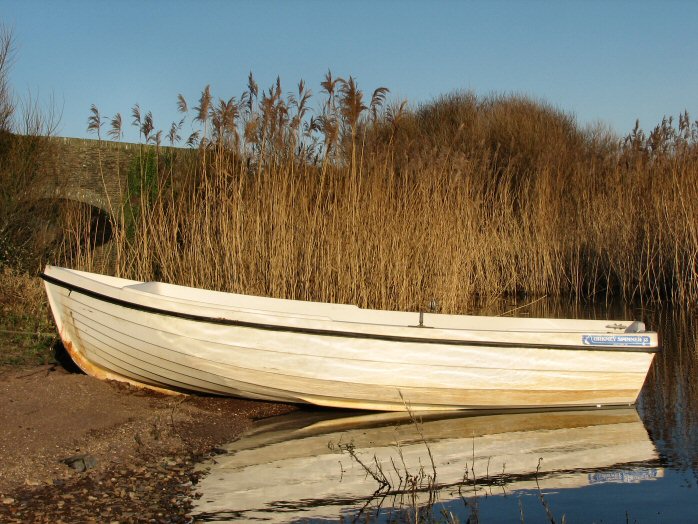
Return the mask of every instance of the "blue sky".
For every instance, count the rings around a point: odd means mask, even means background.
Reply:
[[[262,88],[269,87],[279,74],[284,91],[292,91],[301,77],[318,96],[322,78],[329,68],[336,76],[353,76],[368,94],[381,85],[391,89],[391,99],[406,99],[414,105],[458,89],[472,90],[478,94],[517,93],[544,100],[575,115],[581,125],[602,121],[620,134],[628,133],[637,117],[645,129],[654,127],[664,115],[676,115],[685,109],[698,119],[698,2],[554,1],[354,1],[257,1],[253,2],[213,1],[30,1],[0,0],[0,21],[13,30],[17,51],[10,81],[17,96],[34,95],[46,105],[52,96],[62,117],[59,133],[64,136],[89,136],[85,128],[91,104],[96,104],[105,117],[121,112],[126,121],[135,102],[154,115],[156,128],[166,129],[177,118],[176,99],[181,92],[193,107],[206,83],[216,97],[240,96],[251,70]],[[126,139],[137,139],[136,131],[129,131]]]

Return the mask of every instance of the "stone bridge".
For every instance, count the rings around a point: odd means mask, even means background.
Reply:
[[[49,146],[42,150],[32,167],[30,193],[25,197],[32,208],[32,201],[39,204],[31,215],[33,235],[30,240],[33,252],[44,258],[51,257],[54,249],[65,235],[63,209],[82,209],[91,222],[88,236],[84,240],[94,247],[95,258],[102,271],[110,272],[113,264],[113,255],[111,247],[112,224],[118,221],[127,193],[129,171],[138,170],[139,156],[145,152],[145,147],[138,144],[58,137],[49,138]]]
[[[84,203],[111,215],[119,212],[126,191],[129,168],[138,157],[141,146],[135,144],[59,137],[51,139],[52,150],[46,165],[37,166],[37,187],[33,198],[42,199],[58,199]]]
[[[42,138],[0,133],[0,166],[6,191],[1,196],[10,200],[6,215],[1,215],[0,260],[31,264],[35,260],[44,261],[60,255],[67,234],[72,233],[65,228],[75,216],[89,220],[89,230],[80,241],[87,245],[98,247],[108,255],[113,224],[119,223],[128,196],[129,174],[132,186],[143,173],[155,169],[152,154],[156,147],[138,144],[58,137]],[[171,154],[171,148],[161,147],[160,152],[165,153],[170,162],[179,155]]]

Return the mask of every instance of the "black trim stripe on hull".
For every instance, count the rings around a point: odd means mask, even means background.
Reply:
[[[569,345],[536,344],[528,343],[472,341],[453,339],[442,339],[388,335],[309,328],[258,323],[197,315],[162,309],[135,303],[113,297],[59,280],[42,272],[38,275],[45,281],[68,290],[115,305],[143,312],[198,322],[229,326],[243,327],[269,331],[286,332],[321,336],[377,340],[406,343],[435,344],[463,346],[511,348],[543,349],[616,352],[657,353],[659,347],[629,347]]]

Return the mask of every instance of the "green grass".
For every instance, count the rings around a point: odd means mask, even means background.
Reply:
[[[55,362],[53,346],[57,338],[57,334],[33,335],[0,333],[0,366],[30,366],[47,364]],[[5,330],[4,322],[2,322],[0,329]],[[56,328],[53,326],[47,326],[48,329]]]
[[[53,362],[53,345],[58,336],[53,321],[49,316],[47,300],[40,279],[28,273],[6,267],[0,267],[0,365],[20,365],[24,366],[44,364]]]

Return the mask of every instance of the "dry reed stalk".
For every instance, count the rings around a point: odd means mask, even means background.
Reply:
[[[159,160],[157,196],[150,198],[144,187],[138,198],[138,218],[131,233],[116,227],[117,274],[143,280],[157,278],[182,284],[261,295],[349,303],[383,309],[423,309],[435,298],[444,313],[464,312],[507,296],[623,297],[627,299],[688,302],[698,299],[698,172],[698,139],[685,133],[698,128],[682,117],[682,135],[672,135],[667,124],[647,138],[638,128],[625,144],[599,132],[580,131],[573,118],[544,104],[519,97],[477,98],[470,94],[456,94],[416,109],[390,106],[383,112],[384,88],[376,90],[368,108],[353,78],[346,81],[328,74],[322,86],[326,99],[317,118],[307,110],[310,95],[302,82],[297,93],[283,99],[280,80],[260,96],[252,75],[243,96],[213,105],[210,90],[205,88],[194,118],[202,125],[196,150],[177,152],[177,162],[165,169]],[[134,121],[146,140],[155,134],[134,107]],[[73,262],[89,267],[89,252],[82,248]],[[180,96],[179,107],[186,113],[186,101]]]

